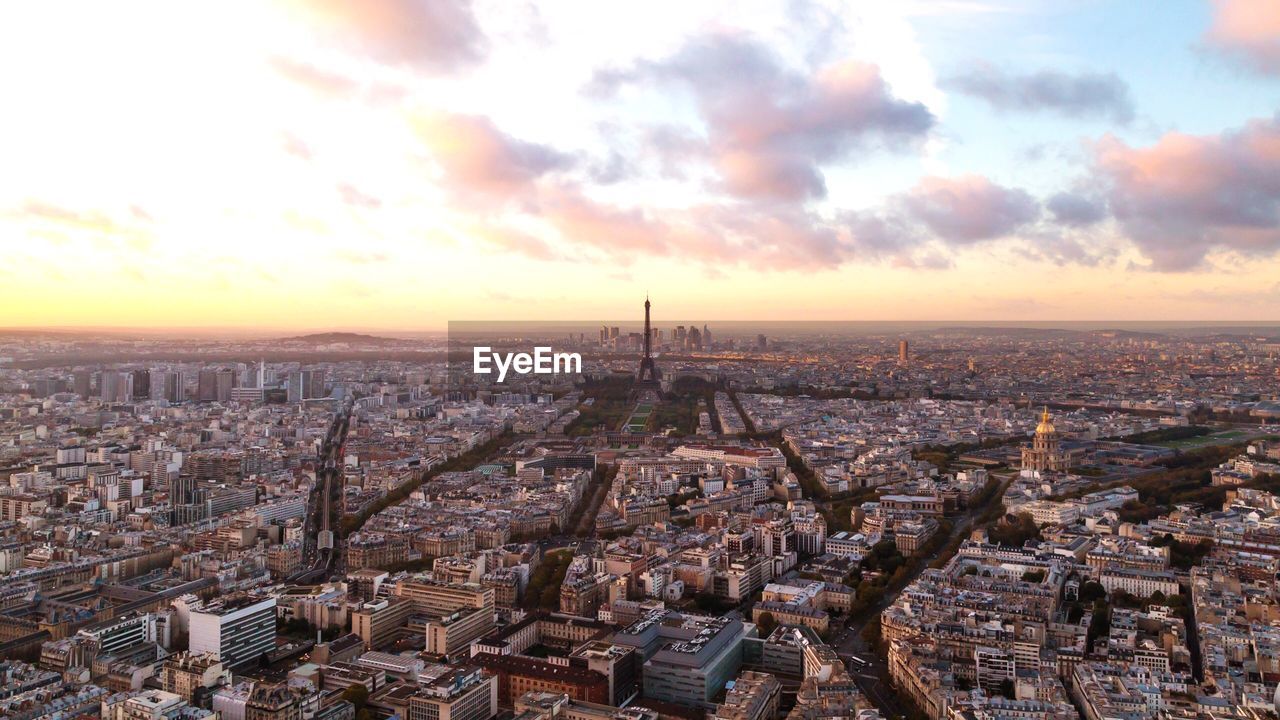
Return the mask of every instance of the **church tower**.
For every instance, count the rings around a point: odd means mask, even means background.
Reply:
[[[1067,468],[1067,458],[1061,451],[1059,434],[1052,422],[1047,406],[1043,410],[1030,447],[1024,447],[1022,451],[1022,469],[1040,472],[1065,472]]]

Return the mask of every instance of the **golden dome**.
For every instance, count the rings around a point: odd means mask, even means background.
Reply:
[[[1052,423],[1047,407],[1045,406],[1039,423],[1036,429],[1036,434],[1039,435],[1055,433],[1056,429]]]

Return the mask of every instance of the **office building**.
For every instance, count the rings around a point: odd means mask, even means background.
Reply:
[[[83,399],[87,399],[91,392],[92,381],[93,373],[88,370],[76,370],[73,374],[72,391]]]
[[[407,720],[488,720],[498,713],[497,681],[495,676],[477,667],[464,666],[452,669],[420,686],[417,692],[409,699]]]
[[[217,369],[205,368],[199,371],[197,378],[196,400],[200,402],[211,402],[215,400],[217,395]]]
[[[124,653],[143,644],[157,641],[157,626],[155,616],[150,613],[136,613],[94,624],[81,629],[78,635],[88,641],[96,650],[96,655],[115,655]]]
[[[386,645],[397,637],[405,626],[413,609],[413,603],[405,598],[393,597],[372,602],[365,602],[351,610],[351,631],[362,640],[366,649],[375,649]]]
[[[749,635],[755,635],[755,626],[733,617],[714,617],[695,615],[683,615],[674,611],[658,610],[615,634],[613,643],[635,648],[645,659],[642,675],[645,697],[690,707],[714,709],[713,699],[737,673],[743,663],[743,641]]]
[[[166,372],[164,382],[164,399],[172,403],[186,402],[186,376],[184,372],[180,371]]]
[[[190,633],[189,648],[191,653],[214,653],[227,669],[235,670],[252,665],[275,646],[275,616],[276,600],[272,598],[259,599],[242,596],[225,600],[191,611],[189,623]]]

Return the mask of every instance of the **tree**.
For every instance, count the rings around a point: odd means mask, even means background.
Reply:
[[[764,611],[759,614],[757,622],[760,637],[765,638],[772,634],[778,624],[772,613],[768,611]]]
[[[1067,617],[1068,623],[1073,624],[1077,623],[1082,619],[1084,610],[1082,605],[1078,603],[1072,603],[1069,607]]]
[[[354,705],[357,714],[364,709],[367,702],[369,693],[368,689],[365,685],[357,683],[349,686],[343,691],[342,698]]]
[[[1093,602],[1105,598],[1107,593],[1104,587],[1099,583],[1095,581],[1087,581],[1081,588],[1079,592],[1079,599],[1083,602]]]
[[[1030,514],[1021,513],[1017,515],[1007,515],[988,531],[988,535],[991,541],[998,544],[1015,547],[1021,547],[1029,540],[1041,540],[1039,528]]]
[[[559,609],[560,591],[560,587],[557,585],[547,585],[543,590],[539,598],[539,606],[544,609],[551,610]]]
[[[1092,647],[1098,639],[1104,638],[1108,635],[1110,626],[1110,608],[1104,600],[1099,600],[1094,603],[1090,626],[1087,631],[1087,639],[1088,647]]]
[[[711,592],[705,590],[696,594],[694,598],[695,605],[701,612],[711,612],[718,611],[722,604],[720,598]]]

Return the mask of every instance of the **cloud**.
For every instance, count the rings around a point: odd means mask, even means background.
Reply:
[[[707,203],[655,212],[642,207],[628,207],[597,201],[575,186],[544,188],[539,194],[538,213],[545,226],[565,243],[597,253],[622,264],[640,258],[672,257],[709,266],[750,266],[765,270],[818,269],[838,266],[853,256],[854,248],[846,230],[827,224],[813,214],[794,207],[757,208],[748,204]]]
[[[272,69],[283,78],[302,86],[321,96],[332,97],[348,97],[360,91],[360,83],[347,76],[326,70],[305,62],[282,56],[274,56],[268,61]]]
[[[334,257],[348,263],[359,265],[365,265],[383,263],[391,261],[391,256],[382,252],[373,252],[344,249],[339,249],[334,252]]]
[[[860,261],[873,262],[886,260],[898,267],[914,267],[920,263],[913,256],[914,251],[928,240],[927,234],[915,227],[913,222],[902,213],[883,210],[879,212],[845,212],[840,215],[838,222],[849,234],[853,257]],[[936,265],[940,262],[934,259],[926,265]]]
[[[899,144],[924,137],[933,126],[935,119],[924,105],[895,98],[876,66],[848,60],[805,74],[788,68],[765,46],[747,37],[718,34],[697,38],[665,60],[639,62],[628,68],[598,71],[587,90],[597,95],[609,95],[624,85],[651,83],[684,88],[691,94],[705,129],[703,154],[714,167],[726,192],[740,198],[797,201],[826,196],[826,185],[820,168],[827,163],[847,159],[856,151],[877,144]]]
[[[902,199],[907,211],[941,239],[949,243],[963,245],[1006,236],[1026,224],[1036,220],[1040,213],[1039,203],[1023,190],[1004,188],[979,175],[964,175],[952,178],[929,176],[922,179],[919,184]]]
[[[820,269],[837,267],[853,257],[856,248],[847,232],[823,222],[816,216],[799,208],[769,209],[719,206],[713,209],[704,208],[697,215],[700,227],[704,227],[709,237],[703,240],[704,259],[712,264],[739,261],[763,269]]]
[[[1203,38],[1208,45],[1256,71],[1267,74],[1280,75],[1280,5],[1274,0],[1213,0],[1213,22]]]
[[[1176,271],[1192,269],[1202,264],[1210,250],[1221,249],[1249,255],[1270,255],[1280,248],[1280,116],[1251,122],[1238,131],[1206,136],[1169,133],[1148,148],[1132,148],[1113,136],[1104,137],[1094,148],[1097,181],[1106,189],[1108,205],[1125,232],[1156,270]]]
[[[1115,258],[1116,252],[1114,245],[1108,244],[1086,243],[1081,238],[1059,232],[1055,227],[1030,231],[1022,236],[1023,243],[1014,246],[1014,251],[1024,257],[1038,261],[1046,261],[1059,266],[1073,265],[1096,267]]]
[[[488,117],[439,112],[417,117],[412,125],[445,174],[452,191],[509,199],[529,190],[532,183],[545,174],[568,167],[571,163],[570,157],[547,146],[514,138],[500,131]]]
[[[619,208],[595,202],[575,188],[560,188],[540,202],[540,216],[562,237],[576,244],[603,250],[612,255],[666,255],[669,251],[668,240],[674,233],[672,228],[653,218],[640,208]]]
[[[534,260],[551,261],[564,259],[543,239],[522,231],[507,227],[491,224],[479,224],[469,229],[468,235],[480,240],[492,249],[506,253],[515,253]]]
[[[1000,70],[984,66],[952,78],[947,84],[964,93],[984,100],[999,111],[1050,111],[1074,118],[1108,118],[1119,123],[1128,123],[1134,118],[1134,112],[1127,84],[1113,73],[1084,73],[1073,75],[1056,71],[1046,70],[1026,75],[1010,75]]]
[[[1095,224],[1107,218],[1107,208],[1104,200],[1087,195],[1068,192],[1060,192],[1049,198],[1046,205],[1058,224],[1071,227],[1083,227]]]
[[[381,200],[360,190],[354,186],[348,183],[339,183],[336,188],[339,195],[343,202],[354,207],[366,209],[377,209],[381,208],[383,204]]]
[[[152,217],[139,205],[131,205],[124,212],[114,215],[96,210],[78,210],[38,200],[28,200],[7,215],[18,220],[40,235],[56,239],[60,242],[66,238],[57,231],[64,230],[82,233],[101,239],[117,240],[136,250],[147,250],[153,242],[151,231]],[[42,227],[56,231],[51,233],[38,230]]]
[[[633,174],[634,168],[630,160],[622,154],[616,151],[611,151],[602,159],[597,159],[592,161],[587,168],[588,174],[594,182],[603,185],[613,184],[625,180]]]
[[[1218,287],[1205,289],[1199,288],[1176,294],[1177,299],[1187,302],[1201,303],[1206,302],[1223,303],[1235,305],[1271,305],[1280,303],[1280,283],[1275,283],[1267,287],[1252,289],[1234,287],[1230,288]]]
[[[487,41],[477,22],[470,0],[360,0],[356,3],[345,0],[291,0],[293,6],[325,37],[383,64],[408,66],[433,74],[448,73],[480,63],[486,55]]]
[[[925,177],[914,189],[889,198],[880,207],[860,211],[844,210],[827,217],[793,203],[742,201],[711,201],[658,210],[642,206],[622,206],[596,200],[582,186],[547,182],[532,189],[524,208],[553,236],[587,258],[597,255],[622,264],[638,258],[672,257],[713,267],[747,266],[764,270],[829,270],[851,263],[922,269],[952,268],[955,251],[982,243],[1001,241],[1022,257],[1064,265],[1096,266],[1115,257],[1114,249],[1098,246],[1090,236],[1069,235],[1042,219],[1040,202],[1021,189],[1003,187],[980,175]],[[510,249],[541,258],[541,252],[529,252],[513,243]],[[1059,212],[1087,212],[1079,208],[1064,211],[1065,201],[1058,199]]]
[[[280,139],[281,148],[286,154],[306,161],[313,160],[314,154],[310,146],[295,134],[288,132],[282,132]]]
[[[615,261],[625,262],[642,257],[678,257],[682,260],[719,268],[740,266],[779,271],[832,269],[853,262],[925,269],[947,268],[953,264],[946,239],[933,235],[925,223],[905,210],[905,202],[877,212],[842,212],[833,218],[826,218],[793,204],[734,202],[706,203],[656,212],[640,207],[620,207],[594,200],[575,187],[559,187],[550,193],[540,193],[539,216],[564,243],[599,253]],[[996,210],[1008,210],[997,204]]]

